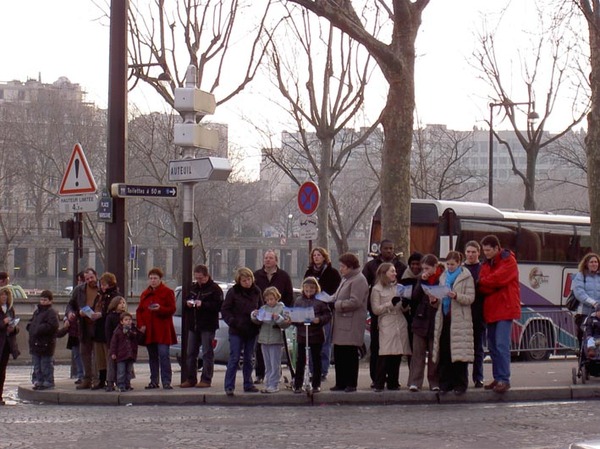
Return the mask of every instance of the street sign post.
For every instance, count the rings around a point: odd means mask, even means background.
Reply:
[[[99,200],[97,212],[98,212],[98,221],[113,223],[113,201],[108,190],[104,188],[101,192],[100,200]]]
[[[178,188],[176,186],[164,185],[132,185],[121,183],[115,183],[111,185],[111,192],[113,197],[125,198],[128,197],[156,197],[173,198],[177,197]]]
[[[232,170],[229,160],[225,158],[211,157],[204,157],[195,159],[180,159],[169,162],[169,176],[168,178],[170,182],[196,182],[213,180],[220,181],[228,180],[227,179]]]

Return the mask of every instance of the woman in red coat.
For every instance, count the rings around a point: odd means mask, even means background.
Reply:
[[[169,288],[162,282],[163,272],[158,268],[153,268],[148,272],[149,286],[141,293],[139,305],[136,311],[137,324],[140,330],[145,333],[144,341],[149,355],[150,382],[146,389],[152,389],[159,388],[159,370],[163,389],[172,389],[171,383],[172,375],[169,351],[169,345],[176,343],[176,334],[172,318],[176,310],[175,296],[174,291]]]

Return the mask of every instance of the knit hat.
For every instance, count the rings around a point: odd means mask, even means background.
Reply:
[[[413,252],[408,259],[408,263],[409,265],[414,261],[420,262],[423,256],[421,253],[417,252]]]

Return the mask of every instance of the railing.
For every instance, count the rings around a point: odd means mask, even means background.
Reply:
[[[514,320],[511,338],[511,352],[526,360],[536,361],[548,359],[550,355],[573,353],[578,352],[577,332],[572,313],[567,310],[558,308],[533,309],[523,307],[520,320]]]

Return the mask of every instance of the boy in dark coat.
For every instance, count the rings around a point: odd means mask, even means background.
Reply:
[[[133,370],[133,365],[137,358],[138,342],[138,333],[136,328],[132,325],[133,319],[131,314],[127,312],[122,312],[120,319],[120,323],[114,331],[111,339],[110,348],[110,356],[117,364],[117,385],[121,392],[132,390],[131,385],[131,374]]]
[[[29,348],[33,364],[33,374],[32,379],[36,390],[54,389],[54,374],[53,357],[56,345],[57,334],[59,327],[59,321],[57,312],[52,308],[53,294],[48,290],[44,290],[40,295],[40,302],[33,314],[31,322],[26,326],[29,333]]]

